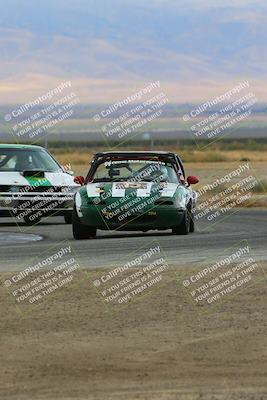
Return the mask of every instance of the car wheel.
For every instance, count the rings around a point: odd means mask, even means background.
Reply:
[[[71,224],[72,222],[72,212],[67,212],[64,216],[64,220],[66,224]]]
[[[87,239],[92,238],[96,236],[96,229],[94,228],[89,227],[82,224],[78,215],[77,214],[76,208],[74,208],[72,215],[72,223],[73,235],[74,239],[79,240]]]
[[[189,212],[190,222],[190,232],[194,232],[195,231],[194,216],[192,212],[191,213],[191,209]]]
[[[172,233],[175,235],[187,235],[190,231],[190,217],[189,212],[187,209],[184,213],[183,219],[180,225],[173,228],[172,229]]]
[[[31,226],[38,224],[41,220],[41,218],[40,217],[36,217],[32,219],[30,219],[30,216],[26,216],[28,217],[24,217],[24,223],[25,221],[26,225]]]

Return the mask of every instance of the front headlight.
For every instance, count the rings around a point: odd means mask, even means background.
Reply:
[[[61,190],[62,193],[72,193],[72,194],[77,192],[78,191],[80,187],[78,186],[70,186],[66,187],[62,187]]]
[[[14,193],[18,193],[20,188],[19,186],[11,186],[9,192]]]
[[[187,192],[185,188],[184,187],[180,187],[177,192],[176,203],[177,207],[182,208],[186,208],[187,201]]]
[[[81,196],[79,192],[77,192],[75,196],[75,205],[78,216],[81,217],[83,216],[81,209],[82,204],[82,200]]]
[[[186,208],[186,198],[184,197],[179,198],[177,199],[176,204],[178,208]]]

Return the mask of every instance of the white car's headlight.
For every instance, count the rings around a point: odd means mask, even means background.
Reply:
[[[81,187],[77,186],[70,186],[66,187],[62,187],[61,190],[62,193],[72,193],[70,194],[76,193],[79,189]]]

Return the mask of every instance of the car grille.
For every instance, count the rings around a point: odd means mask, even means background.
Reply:
[[[18,192],[30,193],[35,192],[33,193],[50,192],[61,192],[61,189],[63,188],[56,186],[38,186],[34,187],[28,186],[18,187]]]
[[[9,185],[0,185],[0,192],[9,192],[11,188],[11,186]]]
[[[0,192],[2,193],[6,193],[10,192],[15,193],[26,193],[24,194],[31,193],[44,193],[48,192],[55,193],[64,193],[64,191],[62,192],[63,187],[57,186],[38,186],[34,187],[30,186],[18,186],[4,185],[0,185]],[[68,187],[65,187],[66,191],[67,194],[68,192]]]

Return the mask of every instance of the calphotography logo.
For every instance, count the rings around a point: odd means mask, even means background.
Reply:
[[[97,228],[107,229],[113,231],[125,229],[146,230],[161,228],[170,229],[174,227],[175,223],[179,223],[185,210],[186,204],[194,194],[184,185],[179,183],[178,179],[174,176],[171,182],[167,176],[174,174],[174,164],[167,162],[168,157],[172,157],[174,163],[175,161],[175,156],[156,152],[154,158],[149,158],[154,156],[149,152],[143,157],[137,152],[128,155],[125,153],[124,160],[117,160],[116,156],[113,152],[112,160],[105,162],[105,155],[94,175],[97,176],[99,171],[103,171],[106,176],[101,179],[97,179],[87,183],[86,190],[82,189],[83,198],[82,203],[87,204],[86,208],[89,211],[83,213],[83,205],[81,208],[80,217],[87,219],[87,215],[92,214]],[[118,180],[112,178],[112,174],[121,175]],[[175,219],[170,218],[172,214]],[[127,171],[124,179],[125,170]],[[168,220],[163,217],[167,216]]]
[[[224,93],[200,105],[194,109],[191,109],[189,113],[185,114],[182,118],[187,128],[193,137],[198,148],[205,148],[211,143],[220,139],[234,129],[236,129],[240,124],[253,115],[253,107],[256,105],[258,100],[254,92],[250,89],[250,81],[246,80],[239,83],[231,89]]]
[[[196,195],[197,199],[196,204],[192,211],[196,225],[200,231],[204,231],[210,228],[211,225],[219,223],[226,218],[239,211],[243,208],[252,205],[261,198],[265,197],[266,187],[262,184],[252,166],[249,162],[245,162],[233,165],[231,169],[226,169],[225,171],[221,171],[219,176],[216,178],[213,177],[207,180],[209,181],[197,188]],[[262,194],[256,195],[257,189],[258,191],[260,186]]]
[[[75,108],[80,102],[79,98],[73,90],[71,81],[67,81],[61,83],[56,87],[34,99],[14,109],[9,113],[4,116],[5,121],[11,124],[11,132],[15,140],[16,141],[27,140],[33,143],[43,138],[47,135],[61,123],[74,116],[74,112]]]
[[[247,241],[242,241],[232,248],[225,250],[224,254],[217,257],[217,261],[208,259],[190,275],[184,276],[177,282],[185,288],[190,299],[196,306],[201,306],[198,312],[206,312],[214,306],[219,306],[223,302],[242,292],[249,287],[262,283],[266,284],[266,274],[264,270],[254,257],[252,248]]]
[[[267,0],[2,0],[0,15],[0,292],[0,400],[267,400],[267,23]]]
[[[155,81],[142,88],[137,92],[111,105],[94,116],[93,118],[95,122],[102,122],[101,131],[108,146],[113,147],[131,139],[145,130],[143,129],[148,129],[151,123],[162,116],[164,107],[168,103],[168,99],[165,93],[161,89],[161,85],[159,81]]]
[[[120,310],[124,306],[129,306],[132,302],[140,299],[145,295],[149,294],[155,290],[158,290],[161,286],[169,283],[175,279],[173,272],[167,261],[166,257],[159,243],[155,241],[139,249],[134,253],[128,256],[125,262],[118,260],[118,266],[97,274],[97,278],[93,277],[93,284],[104,304],[109,310],[116,311]]]
[[[53,299],[57,295],[64,295],[64,291],[71,285],[79,283],[82,279],[86,279],[82,275],[77,257],[69,242],[62,242],[51,248],[45,253],[33,259],[29,264],[19,271],[7,274],[2,279],[3,284],[8,291],[14,302],[17,312],[21,314],[27,314],[48,301]]]

